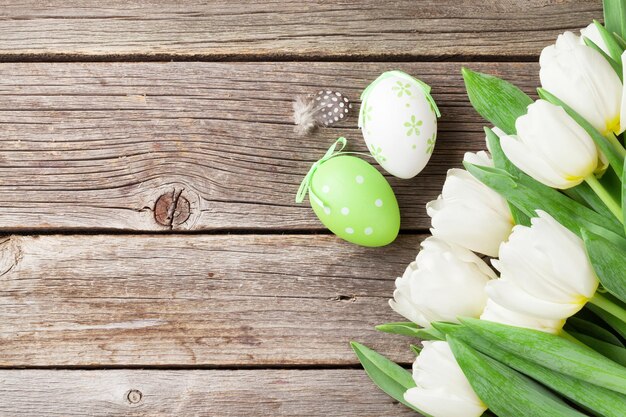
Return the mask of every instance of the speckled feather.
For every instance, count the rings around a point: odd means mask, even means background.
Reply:
[[[294,112],[295,131],[301,135],[305,135],[317,126],[330,126],[346,118],[352,106],[349,99],[341,93],[329,90],[320,90],[317,94],[309,96],[298,96],[293,104]]]

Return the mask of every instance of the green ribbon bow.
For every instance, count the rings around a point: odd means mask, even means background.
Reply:
[[[339,137],[329,148],[323,157],[314,163],[312,165],[310,169],[302,181],[300,185],[295,199],[296,203],[302,203],[306,195],[310,190],[310,184],[314,174],[321,164],[336,156],[347,153],[342,151],[346,145],[347,141],[344,137]],[[310,194],[315,198],[313,199],[320,200],[312,193]],[[339,151],[335,151],[338,145],[340,145]]]

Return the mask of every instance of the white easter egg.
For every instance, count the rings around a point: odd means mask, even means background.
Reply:
[[[439,112],[435,103],[430,94],[430,87],[424,83],[401,71],[390,71],[384,73],[365,89],[361,96],[362,101],[359,118],[359,124],[365,141],[371,154],[386,171],[397,177],[405,179],[414,177],[426,166],[434,149],[437,135],[437,119]]]

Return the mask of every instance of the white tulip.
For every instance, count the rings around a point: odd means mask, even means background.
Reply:
[[[579,39],[579,44],[586,45],[584,41],[583,36],[587,38],[597,45],[605,53],[610,56],[610,52],[599,31],[597,27],[594,23],[590,23],[587,27],[580,30],[581,37]]]
[[[621,111],[620,126],[620,130],[622,131],[626,130],[626,87],[624,87],[622,92]],[[626,50],[622,55],[621,57],[623,72],[623,79],[626,74]]]
[[[501,274],[501,278],[488,283],[486,289],[489,296],[495,303],[517,313],[548,320],[563,320],[578,312],[595,293],[598,285],[598,281],[586,254],[584,244],[580,238],[560,224],[545,212],[537,211],[538,217],[531,219],[531,226],[515,226],[509,240],[501,245],[498,259],[492,263]]]
[[[604,135],[610,132],[621,133],[620,118],[622,91],[623,87],[618,75],[606,59],[598,52],[590,47],[581,45],[578,37],[569,31],[559,36],[555,44],[544,48],[540,56],[540,79],[543,88],[556,96],[571,107]]]
[[[426,206],[427,213],[431,218],[432,226],[431,233],[436,237],[476,252],[494,257],[497,256],[499,245],[505,240],[511,232],[514,222],[506,200],[497,193],[476,179],[467,171],[460,169],[449,169],[442,191],[438,199],[430,202]],[[486,152],[482,151],[475,154],[465,153],[465,161],[476,165],[493,166],[490,156]]]
[[[594,142],[584,129],[577,124],[563,109],[544,100],[539,100],[528,106],[528,113],[518,118],[516,122],[517,135],[502,137],[501,142],[502,149],[510,161],[527,174],[546,185],[554,188],[567,189],[577,185],[593,174],[598,165],[598,153]]]
[[[430,342],[425,341],[421,352],[413,364],[413,378],[417,386],[406,391],[404,395],[405,400],[420,410],[434,417],[479,417],[488,408],[475,393],[457,362],[447,342],[440,341]]]
[[[488,299],[485,309],[480,319],[513,326],[527,328],[542,331],[547,333],[558,334],[565,323],[565,320],[552,320],[539,318],[537,317],[519,313],[501,306],[491,299]]]
[[[458,322],[458,317],[479,317],[483,310],[486,302],[485,286],[489,280],[497,278],[494,271],[480,258],[469,250],[430,236],[422,244],[422,249],[414,261],[407,268],[402,277],[396,279],[396,288],[389,303],[392,309],[409,320],[423,327],[429,327],[431,322],[438,321]]]

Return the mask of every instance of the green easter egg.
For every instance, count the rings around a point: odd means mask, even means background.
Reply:
[[[392,189],[383,175],[367,162],[354,156],[340,155],[327,160],[318,167],[314,174],[310,185],[309,198],[312,208],[322,223],[334,234],[348,241],[359,245],[373,247],[384,246],[394,241],[399,231],[400,215],[397,201]]]

